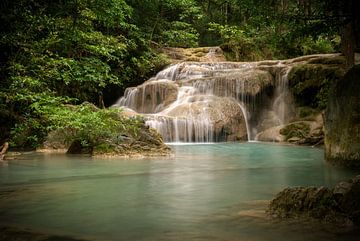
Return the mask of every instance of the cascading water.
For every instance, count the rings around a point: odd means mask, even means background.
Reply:
[[[117,102],[116,106],[125,106],[146,115],[146,123],[157,130],[163,137],[166,142],[207,142],[237,140],[248,140],[250,136],[246,108],[251,102],[248,96],[257,92],[260,88],[251,82],[251,73],[252,64],[236,63],[218,63],[210,62],[204,63],[186,62],[173,65],[160,72],[153,78],[136,88],[130,88],[125,91],[125,95]]]
[[[125,93],[115,105],[129,108],[144,115],[147,124],[158,131],[166,142],[212,142],[223,141],[252,140],[258,132],[270,127],[284,124],[288,122],[294,114],[292,96],[288,86],[288,74],[292,66],[296,61],[265,61],[244,63],[240,62],[183,62],[172,65],[161,71],[154,77],[137,87],[128,88]],[[210,51],[209,56],[216,53]]]
[[[274,99],[272,108],[276,114],[277,119],[277,123],[278,125],[282,125],[288,122],[294,112],[293,105],[288,104],[293,102],[293,98],[288,86],[288,74],[290,70],[290,68],[284,68],[282,69],[281,69],[277,72],[275,81],[276,81],[275,95],[275,99]]]

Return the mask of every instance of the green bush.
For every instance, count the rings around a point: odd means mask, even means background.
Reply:
[[[316,54],[332,53],[335,51],[334,48],[334,42],[329,39],[321,35],[314,39],[311,37],[307,37],[301,40],[301,47],[302,53],[303,55]]]
[[[140,117],[129,118],[121,114],[122,110],[117,108],[107,109],[99,109],[95,106],[89,103],[84,103],[78,106],[70,106],[48,107],[46,109],[49,123],[48,130],[54,130],[62,132],[66,142],[70,145],[73,140],[79,140],[85,146],[97,147],[104,150],[107,142],[119,144],[123,141],[122,136],[126,136],[135,138],[138,136],[140,128],[144,125],[144,120]]]

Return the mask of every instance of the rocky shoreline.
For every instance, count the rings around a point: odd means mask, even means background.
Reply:
[[[360,175],[359,175],[349,180],[340,182],[332,189],[325,187],[299,187],[287,188],[277,194],[275,198],[270,203],[266,212],[270,218],[284,220],[295,219],[299,219],[307,221],[317,221],[323,224],[336,226],[338,228],[350,228],[360,225]]]

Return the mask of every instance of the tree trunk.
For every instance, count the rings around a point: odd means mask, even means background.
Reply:
[[[5,156],[5,154],[7,151],[9,147],[9,143],[7,142],[6,142],[0,147],[1,148],[0,155],[0,161],[4,160]]]
[[[348,69],[352,67],[354,65],[355,59],[355,40],[353,26],[352,22],[348,22],[343,28],[341,41],[342,53],[344,54],[346,61],[346,66]]]

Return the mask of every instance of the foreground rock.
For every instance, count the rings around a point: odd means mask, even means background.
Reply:
[[[36,231],[27,228],[23,228],[6,226],[0,226],[0,241],[57,241],[55,240],[62,241],[84,241],[88,240],[89,241],[88,239],[82,239],[65,236],[53,235]]]
[[[357,65],[348,71],[344,78],[337,82],[333,92],[330,97],[328,107],[326,111],[325,126],[325,152],[326,160],[338,164],[351,167],[360,167],[360,65]]]
[[[360,174],[354,178],[346,182],[340,182],[332,190],[325,187],[303,187],[287,188],[280,192],[270,203],[267,213],[274,218],[286,219],[291,218],[310,219],[314,219],[326,224],[333,224],[344,227],[360,224]]]

